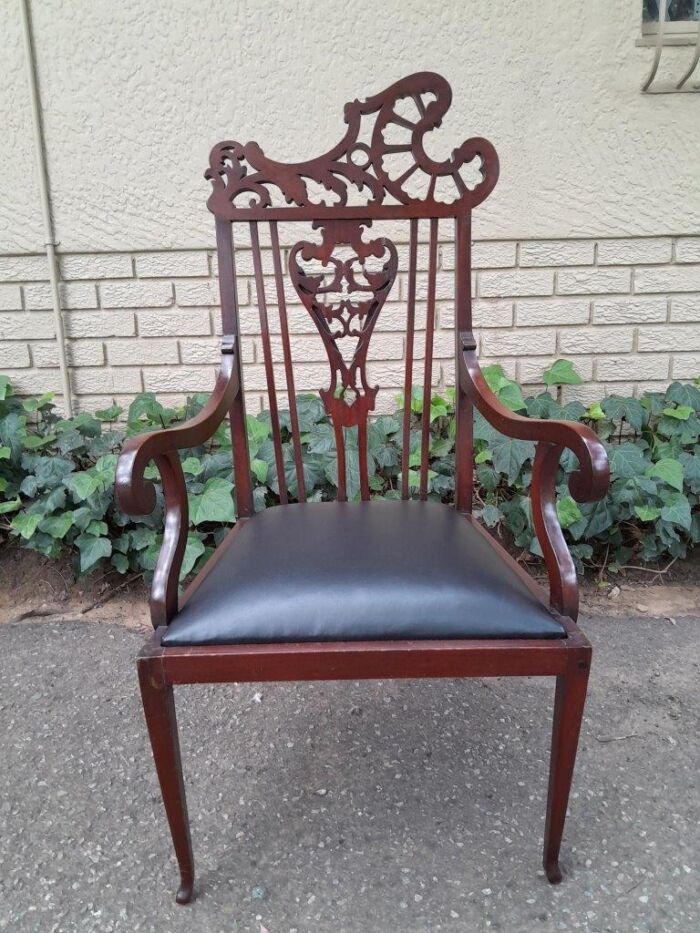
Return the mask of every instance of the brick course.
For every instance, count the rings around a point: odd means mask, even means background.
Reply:
[[[674,378],[691,379],[700,373],[700,237],[643,237],[639,238],[484,241],[473,243],[473,318],[483,363],[496,362],[537,392],[543,370],[559,357],[571,358],[586,384],[566,389],[566,397],[597,398],[606,391],[638,392]],[[72,384],[81,408],[105,406],[111,398],[123,402],[140,390],[155,391],[172,401],[190,392],[210,389],[215,378],[221,329],[215,254],[209,249],[128,253],[65,254],[60,257],[62,303]],[[22,393],[61,390],[46,258],[29,254],[0,256],[0,367]],[[408,243],[397,242],[401,273],[379,317],[369,356],[369,379],[380,384],[378,411],[391,408],[404,377]],[[268,403],[252,256],[245,243],[237,256],[244,379],[251,412]],[[316,391],[328,382],[328,363],[315,328],[289,281],[285,282],[297,391]],[[433,377],[434,383],[454,383],[454,245],[445,241],[439,247]],[[264,236],[262,262],[277,386],[282,397],[286,392],[276,288],[269,245]],[[418,251],[417,310],[413,382],[423,381],[428,249],[422,239]]]

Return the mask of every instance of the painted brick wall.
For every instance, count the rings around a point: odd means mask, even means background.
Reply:
[[[672,378],[691,379],[700,373],[700,236],[616,239],[570,239],[546,241],[483,241],[474,243],[474,318],[483,362],[500,361],[507,372],[535,390],[543,370],[557,357],[571,358],[587,384],[569,391],[585,401],[606,392],[631,393],[662,386]],[[125,404],[140,390],[152,391],[171,401],[212,387],[218,356],[219,313],[215,254],[204,250],[174,252],[69,254],[61,256],[62,294],[72,382],[79,408],[95,408],[115,400]],[[42,255],[0,256],[0,371],[9,375],[18,391],[27,394],[60,389],[46,261]],[[406,276],[403,272],[380,316],[370,351],[370,378],[382,386],[378,408],[389,409],[404,377]],[[245,384],[251,412],[266,405],[264,372],[251,257],[245,250],[238,258]],[[313,324],[289,285],[287,291],[297,391],[314,391],[327,384],[328,370],[323,346]],[[453,384],[453,247],[442,243],[437,281],[437,324],[433,372],[435,385]],[[283,370],[271,256],[263,254],[278,385],[283,388]],[[423,332],[418,331],[413,383],[422,383]],[[427,248],[421,243],[418,269],[427,269]],[[418,281],[418,297],[425,299],[425,273]],[[406,269],[406,244],[400,246],[400,268]]]

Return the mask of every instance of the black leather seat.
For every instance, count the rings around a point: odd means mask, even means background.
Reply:
[[[537,600],[489,542],[453,508],[432,502],[375,501],[364,503],[312,503],[274,507],[256,515],[220,546],[220,552],[177,617],[172,621],[161,641],[166,646],[349,640],[471,638],[565,638],[563,626]]]

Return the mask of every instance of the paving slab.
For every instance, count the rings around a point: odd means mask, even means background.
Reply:
[[[177,876],[138,698],[134,662],[144,634],[114,622],[25,621],[0,627],[0,931],[100,931],[324,933],[450,931],[698,932],[700,925],[698,685],[700,618],[583,620],[595,648],[591,684],[562,856],[565,880],[558,888],[547,884],[540,866],[553,681],[540,679],[413,681],[186,687],[176,691],[198,876],[196,901],[185,908],[174,904]]]

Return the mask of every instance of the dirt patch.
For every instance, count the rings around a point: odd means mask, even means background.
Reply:
[[[0,548],[0,623],[27,618],[55,620],[114,621],[132,627],[148,629],[150,625],[148,606],[148,590],[142,578],[127,581],[117,572],[97,571],[76,581],[70,562],[51,560],[34,552],[14,547]],[[581,606],[583,612],[616,618],[633,615],[672,619],[697,614],[700,607],[700,552],[685,561],[675,564],[665,572],[631,571],[601,581],[593,575],[581,583]],[[545,588],[547,581],[542,564],[528,568]]]
[[[50,560],[35,552],[14,547],[0,548],[0,623],[27,618],[42,619],[103,620],[118,621],[123,624],[140,628],[150,626],[147,602],[148,592],[142,578],[127,581],[117,572],[98,571],[76,580],[69,560]]]

